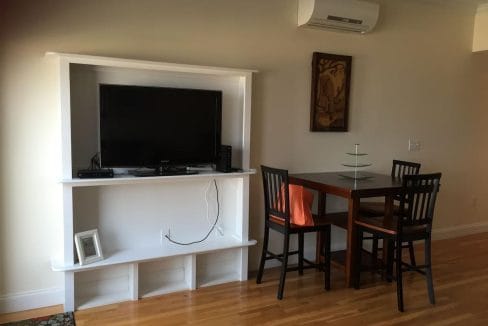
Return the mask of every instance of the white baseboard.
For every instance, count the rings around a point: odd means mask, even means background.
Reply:
[[[481,222],[477,223],[470,224],[438,229],[433,228],[432,238],[435,240],[454,238],[479,233],[488,232],[488,222]]]
[[[39,308],[56,305],[63,304],[64,300],[64,290],[61,288],[51,288],[49,289],[44,289],[32,291],[28,291],[19,293],[3,295],[0,296],[0,313],[7,313]]]

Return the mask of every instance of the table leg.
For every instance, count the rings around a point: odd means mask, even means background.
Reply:
[[[320,233],[322,232],[317,232],[316,251],[316,264],[320,264],[326,258],[322,256],[322,250],[320,249],[324,248],[323,244],[324,238],[325,240],[324,234]],[[325,216],[326,212],[326,193],[320,192],[319,190],[318,195],[318,202],[317,213],[319,217],[324,216]]]
[[[359,198],[354,197],[349,199],[348,204],[348,217],[347,226],[348,230],[347,235],[347,244],[345,266],[346,286],[351,287],[353,286],[353,277],[355,268],[361,268],[358,266],[354,266],[354,260],[356,253],[355,254],[356,242],[356,229],[354,226],[354,221],[358,215],[360,201]]]

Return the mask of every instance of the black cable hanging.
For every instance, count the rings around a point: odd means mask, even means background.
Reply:
[[[187,243],[179,242],[175,240],[171,239],[169,232],[164,236],[171,242],[180,245],[189,245],[203,242],[207,239],[215,228],[218,222],[220,213],[219,193],[216,181],[215,179],[213,180],[216,192],[217,211],[217,215],[215,221],[209,231],[205,236],[205,237],[200,240],[189,242]]]

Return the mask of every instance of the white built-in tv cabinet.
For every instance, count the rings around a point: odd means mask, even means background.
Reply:
[[[256,172],[249,167],[252,70],[233,69],[60,53],[47,53],[47,59],[56,67],[59,85],[62,138],[63,242],[53,260],[52,269],[64,273],[65,285],[64,309],[68,311],[183,290],[191,290],[220,283],[247,280],[248,248],[257,241],[248,239],[249,176]],[[174,87],[223,90],[222,123],[222,143],[233,146],[233,166],[241,168],[241,172],[223,173],[210,171],[194,175],[135,178],[127,175],[108,179],[79,179],[75,177],[78,169],[88,167],[91,156],[98,151],[98,87],[99,83]],[[104,260],[82,266],[78,263],[74,243],[74,233],[98,228]],[[204,242],[185,246],[170,243],[164,236],[170,229],[171,237],[181,242],[190,242],[203,238],[215,220],[218,211],[219,215],[217,227]],[[219,207],[217,207],[217,192],[214,181],[218,188]]]

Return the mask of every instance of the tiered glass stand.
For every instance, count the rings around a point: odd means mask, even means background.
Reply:
[[[347,167],[351,167],[355,169],[354,170],[350,172],[345,172],[341,173],[341,176],[352,179],[356,180],[367,179],[372,177],[359,171],[360,168],[368,167],[372,164],[370,163],[361,162],[360,158],[365,156],[369,154],[365,153],[362,153],[358,151],[359,144],[355,144],[354,147],[354,152],[348,152],[347,154],[353,157],[353,162],[349,163],[343,163],[342,165]]]

